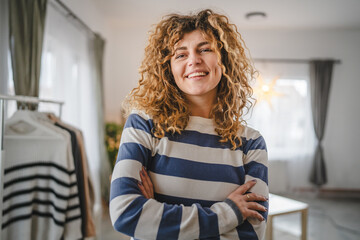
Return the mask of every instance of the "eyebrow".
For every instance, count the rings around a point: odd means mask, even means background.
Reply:
[[[200,42],[197,46],[198,47],[200,47],[204,45],[211,44],[209,42],[205,41],[204,42]],[[178,51],[179,50],[185,50],[188,48],[185,46],[181,46],[183,47],[179,47],[174,50],[174,52]]]

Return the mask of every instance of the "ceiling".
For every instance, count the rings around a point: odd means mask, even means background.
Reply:
[[[175,12],[178,13],[184,13],[195,12],[200,9],[211,8],[218,12],[225,14],[240,28],[255,29],[268,29],[279,28],[296,29],[300,28],[311,29],[327,28],[336,29],[360,29],[360,0],[92,0],[96,5],[101,14],[114,23],[125,24],[132,26],[147,25],[156,23],[163,15]],[[267,14],[267,18],[263,21],[252,22],[245,19],[245,14],[253,11],[262,11]]]

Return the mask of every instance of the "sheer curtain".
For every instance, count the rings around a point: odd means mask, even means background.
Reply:
[[[93,54],[91,51],[91,41],[92,35],[70,18],[59,8],[54,4],[48,4],[43,53],[40,83],[40,98],[49,99],[60,100],[65,102],[62,112],[62,120],[69,123],[82,130],[84,137],[90,170],[95,190],[95,225],[100,227],[101,215],[100,178],[99,180],[101,160],[99,147],[105,140],[99,139],[98,132],[99,125],[97,115],[102,113],[96,108],[97,102],[96,81],[93,73],[94,69],[92,58]],[[57,106],[44,104],[39,106],[39,111],[51,111],[56,113],[58,110]],[[98,235],[101,229],[96,229]]]
[[[104,91],[103,67],[104,59],[105,41],[100,35],[96,34],[91,38],[91,50],[92,56],[93,61],[92,66],[94,66],[92,75],[94,76],[95,88],[96,93],[95,98],[97,99],[95,107],[96,107],[98,114],[97,113],[98,135],[99,139],[105,139],[105,125],[104,116],[105,114]],[[108,157],[106,148],[104,140],[101,144],[101,141],[98,146],[99,148],[100,159],[103,159],[100,167],[100,175],[101,195],[103,199],[107,202],[109,201],[110,191],[110,186],[109,177],[112,171]]]
[[[256,67],[259,72],[261,80],[257,80],[253,87],[255,91],[255,97],[257,101],[252,111],[247,117],[248,124],[261,132],[265,139],[267,144],[270,166],[270,173],[275,176],[269,176],[269,180],[274,179],[277,184],[285,184],[286,190],[298,190],[302,188],[310,186],[308,179],[310,171],[315,141],[311,113],[309,81],[309,64],[271,63],[256,63]],[[279,169],[271,169],[272,163],[281,162],[283,165],[273,164]],[[263,90],[268,93],[262,95]],[[278,178],[283,175],[283,179]]]

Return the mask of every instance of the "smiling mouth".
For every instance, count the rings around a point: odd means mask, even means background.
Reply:
[[[193,73],[192,73],[186,76],[186,78],[192,78],[197,77],[204,76],[208,75],[208,72],[195,72]]]

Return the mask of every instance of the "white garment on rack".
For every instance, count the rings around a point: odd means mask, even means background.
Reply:
[[[50,124],[38,119],[35,112],[27,111],[18,111],[6,122],[5,127],[4,149],[6,149],[4,164],[5,173],[4,177],[2,239],[23,239],[28,240],[59,239],[63,236],[67,239],[81,239],[81,220],[79,202],[74,163],[71,152],[70,137],[68,133]],[[22,133],[19,129],[31,130]]]
[[[6,120],[6,124],[5,135],[9,136],[22,138],[23,137],[31,136],[32,138],[37,137],[45,137],[62,138],[57,133],[57,132],[50,128],[45,126],[39,121],[36,113],[31,111],[25,110],[21,110],[14,113],[12,117]]]

